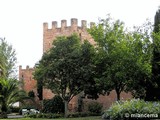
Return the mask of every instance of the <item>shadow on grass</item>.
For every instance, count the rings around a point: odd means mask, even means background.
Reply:
[[[86,117],[72,118],[61,118],[53,119],[39,118],[20,118],[12,119],[14,118],[10,119],[11,118],[5,119],[0,119],[3,120],[34,120],[32,119],[37,120],[102,120],[101,116],[92,116],[94,117],[90,116],[92,117]]]

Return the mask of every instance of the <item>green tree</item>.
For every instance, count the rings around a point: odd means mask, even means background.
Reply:
[[[2,76],[7,78],[8,77],[15,77],[16,67],[17,60],[15,51],[12,47],[12,45],[9,45],[5,40],[5,39],[0,38],[0,68],[2,72]]]
[[[147,88],[146,96],[146,100],[152,101],[156,100],[160,100],[160,92],[159,94],[160,86],[160,48],[159,50],[160,46],[160,8],[156,13],[155,15],[154,28],[152,36],[153,36],[153,51],[152,55],[153,53],[152,62],[152,78],[150,83]]]
[[[80,38],[76,35],[74,34],[66,38],[65,36],[59,37],[53,42],[53,47],[46,53],[45,53],[37,66],[35,70],[34,77],[38,80],[42,80],[44,85],[55,93],[61,96],[65,104],[65,116],[67,116],[68,112],[68,104],[71,99],[75,96],[77,95],[85,89],[89,89],[88,86],[90,86],[90,83],[93,84],[93,73],[92,69],[94,68],[93,61],[92,57],[94,56],[94,47],[91,45],[86,41],[83,42],[85,43],[81,43]],[[37,77],[40,75],[42,77]]]
[[[152,79],[151,81],[152,67],[151,63],[152,55],[152,51],[153,49],[151,39],[152,26],[150,21],[146,21],[142,26],[136,27],[135,26],[134,32],[133,30],[131,34],[130,32],[129,44],[130,42],[131,55],[132,53],[135,63],[134,61],[135,66],[135,70],[133,71],[132,72],[132,79],[130,83],[131,84],[128,84],[129,91],[131,91],[134,97],[139,98],[143,98],[143,100],[146,96],[146,92],[148,88],[149,82],[151,85]]]
[[[26,94],[23,90],[19,90],[19,85],[17,80],[11,79],[6,79],[0,78],[0,106],[2,113],[6,114],[6,111],[7,113],[9,107],[13,105],[14,103],[18,102],[22,102],[22,100],[27,99],[28,99],[28,98]]]
[[[9,107],[13,105],[14,103],[22,101],[23,99],[27,99],[29,98],[24,91],[19,89],[19,83],[15,78],[16,66],[16,60],[17,62],[15,51],[12,47],[12,45],[9,45],[5,40],[5,39],[0,38],[0,73],[1,71],[0,78],[0,110],[4,116],[5,117],[7,117],[6,112],[7,112]]]
[[[120,93],[125,90],[125,88],[130,76],[128,74],[129,69],[130,65],[129,56],[129,50],[127,44],[127,42],[125,38],[125,34],[124,30],[123,23],[119,21],[116,21],[111,23],[110,24],[111,20],[110,18],[106,20],[102,20],[100,24],[99,25],[92,28],[89,31],[98,44],[99,46],[99,53],[97,59],[97,64],[98,68],[97,72],[99,76],[100,84],[102,84],[104,90],[110,92],[111,90],[115,90],[117,95],[117,100],[120,100]]]
[[[160,31],[160,8],[159,8],[155,15],[154,22],[154,32],[156,33]]]
[[[137,92],[141,94],[144,92],[146,85],[145,87],[144,85],[142,89],[142,84],[141,84],[137,86],[137,83],[144,82],[149,75],[150,69],[151,68],[149,63],[150,57],[150,53],[147,57],[145,56],[149,53],[148,49],[150,44],[149,38],[146,38],[142,33],[138,33],[138,31],[130,32],[124,29],[124,24],[118,20],[112,20],[109,16],[106,20],[101,20],[99,24],[90,29],[89,32],[97,43],[97,53],[98,51],[96,62],[96,68],[97,66],[96,72],[97,84],[99,84],[104,91],[109,93],[111,90],[115,90],[117,95],[117,100],[120,100],[120,94],[122,91],[126,91],[126,92],[130,91],[135,95],[139,96]],[[143,78],[146,77],[145,79]],[[143,97],[145,96],[144,94]]]

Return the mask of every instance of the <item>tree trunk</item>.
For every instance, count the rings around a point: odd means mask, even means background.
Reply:
[[[7,112],[7,106],[4,100],[2,103],[2,107],[1,108],[2,112]]]
[[[7,118],[7,106],[4,100],[2,103],[1,109],[2,113],[0,114],[0,118]]]
[[[68,117],[68,101],[67,100],[63,101],[65,102],[65,117]]]
[[[120,99],[120,93],[122,93],[118,90],[116,90],[117,97],[117,101],[121,100]]]

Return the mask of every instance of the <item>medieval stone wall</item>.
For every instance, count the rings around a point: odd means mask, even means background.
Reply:
[[[19,66],[19,80],[22,81],[22,86],[21,84],[22,89],[23,89],[27,92],[32,91],[30,90],[34,90],[35,92],[36,87],[36,83],[37,83],[33,78],[32,72],[33,73],[34,72],[34,68],[29,68],[29,66],[25,66],[27,67],[24,69],[22,69],[22,66]]]
[[[22,66],[19,66],[19,80],[22,81],[21,88],[27,92],[27,93],[31,91],[34,91],[36,99],[38,99],[37,86],[36,87],[37,83],[37,82],[33,77],[34,68],[31,68],[28,66],[27,65],[25,69],[22,68]],[[44,99],[49,99],[53,98],[54,94],[50,91],[52,90],[47,89],[44,89],[43,92]]]

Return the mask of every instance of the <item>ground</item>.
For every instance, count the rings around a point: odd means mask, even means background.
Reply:
[[[95,117],[88,117],[74,118],[62,118],[54,119],[55,120],[102,120],[101,117],[102,116],[97,116]],[[17,119],[10,119],[13,120],[34,120],[32,119],[39,120],[53,120],[53,119],[49,119],[43,118],[45,119],[40,118],[42,119],[38,118],[40,119],[36,118],[37,119],[33,118],[21,118]],[[5,120],[11,120],[9,119],[2,119]]]

